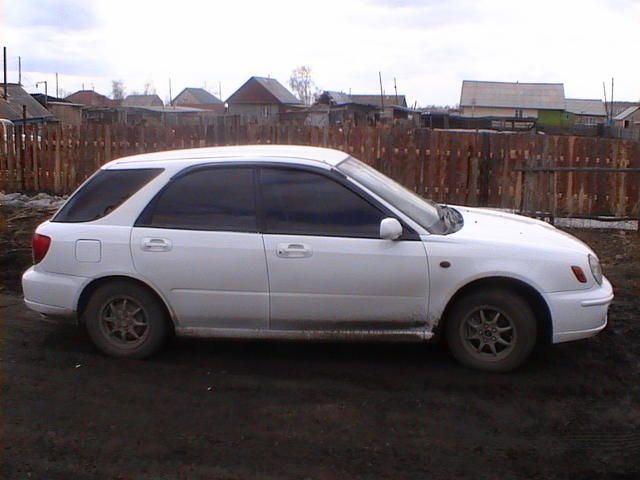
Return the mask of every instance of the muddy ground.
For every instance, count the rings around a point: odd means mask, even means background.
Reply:
[[[539,349],[523,369],[508,375],[492,375],[464,369],[453,362],[443,347],[433,345],[272,343],[248,341],[174,340],[161,354],[148,361],[122,361],[104,357],[90,345],[84,333],[72,327],[44,323],[20,304],[18,276],[30,261],[28,244],[32,226],[40,219],[4,209],[0,215],[1,288],[0,401],[1,411],[0,478],[71,479],[343,479],[352,478],[425,479],[429,478],[640,479],[640,236],[634,232],[608,231],[570,231],[594,247],[616,289],[616,300],[610,311],[610,326],[599,336],[589,340]]]

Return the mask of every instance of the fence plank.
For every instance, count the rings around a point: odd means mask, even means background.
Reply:
[[[394,126],[370,127],[315,127],[296,125],[243,125],[237,117],[225,116],[208,123],[189,127],[156,127],[111,125],[74,128],[46,125],[39,127],[16,127],[6,138],[0,137],[0,188],[6,191],[27,190],[69,193],[96,169],[113,159],[136,153],[216,145],[285,143],[285,144],[326,146],[343,150],[395,179],[410,189],[441,202],[508,208],[544,212],[553,215],[640,217],[640,190],[637,172],[611,170],[617,167],[640,168],[640,141],[548,135],[482,133],[405,128]],[[597,171],[569,171],[561,167],[575,168],[590,167],[608,169]],[[547,171],[531,171],[542,166]]]

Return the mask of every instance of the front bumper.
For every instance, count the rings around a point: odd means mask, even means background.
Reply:
[[[29,308],[44,315],[69,319],[75,319],[78,298],[88,278],[37,271],[33,266],[23,274],[22,283],[25,304]]]
[[[595,335],[606,327],[608,309],[614,297],[612,286],[604,276],[602,284],[585,291],[558,292],[547,294],[547,298],[551,312],[553,327],[552,343],[558,343],[587,338]]]

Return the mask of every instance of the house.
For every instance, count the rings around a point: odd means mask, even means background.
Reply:
[[[560,83],[523,83],[465,80],[462,84],[460,104],[461,117],[483,117],[533,120],[541,125],[562,126],[566,123],[564,85]]]
[[[127,96],[122,102],[122,107],[163,107],[164,103],[161,99],[157,94],[133,94]]]
[[[573,124],[576,125],[586,125],[591,126],[605,123],[606,121],[607,115],[604,103],[599,99],[565,99],[565,111],[569,114]]]
[[[192,126],[207,123],[207,119],[218,116],[215,112],[191,107],[167,106],[133,106],[125,108],[125,118],[124,122],[128,125],[170,126]]]
[[[614,102],[609,101],[606,105],[606,109],[607,108],[611,117],[614,117],[631,107],[640,106],[640,102],[620,101],[612,101]]]
[[[72,93],[63,99],[72,103],[79,104],[86,106],[109,108],[116,107],[119,103],[119,101],[110,99],[107,97],[92,90],[82,90]]]
[[[62,125],[67,125],[80,126],[83,121],[83,110],[84,106],[81,104],[73,103],[67,100],[39,93],[35,94],[31,94],[31,96],[50,112],[60,123]]]
[[[15,124],[24,123],[42,123],[54,120],[54,116],[18,84],[12,83],[6,83],[6,93],[4,84],[0,84],[0,119],[7,119]]]
[[[203,88],[194,88],[190,87],[185,89],[173,99],[172,106],[187,107],[213,111],[219,113],[225,113],[225,107],[223,102],[215,96]]]
[[[315,104],[329,106],[331,113],[330,123],[333,125],[350,124],[355,126],[360,125],[373,125],[385,119],[407,119],[414,112],[407,107],[406,97],[402,95],[388,95],[348,94],[341,92],[327,90],[322,92],[318,97]]]
[[[124,121],[124,116],[123,112],[119,107],[123,100],[114,100],[107,97],[92,90],[82,90],[72,93],[63,99],[74,104],[83,105],[82,112],[83,117],[82,122],[93,124],[114,124]]]
[[[407,108],[407,104],[405,95],[400,95],[358,94],[353,94],[349,96],[351,102],[356,104],[374,106],[381,109],[393,106]]]
[[[253,76],[247,81],[227,99],[229,113],[243,116],[251,123],[264,123],[278,120],[278,115],[287,111],[304,107],[301,101],[275,79]]]
[[[633,129],[640,130],[640,105],[636,105],[634,106],[630,106],[624,110],[614,117],[614,124],[618,127],[624,129]]]

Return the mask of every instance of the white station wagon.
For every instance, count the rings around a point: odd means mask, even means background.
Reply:
[[[424,199],[344,152],[319,148],[284,146],[250,146],[195,149],[138,155],[109,162],[82,185],[51,220],[39,225],[33,239],[34,265],[22,276],[26,306],[49,317],[70,317],[85,325],[95,345],[110,356],[143,358],[157,351],[170,334],[236,338],[429,340],[440,332],[457,360],[468,366],[493,371],[511,371],[526,359],[536,343],[569,341],[593,336],[606,326],[608,308],[613,298],[612,286],[602,274],[597,256],[585,244],[541,221],[486,209],[439,205]]]

